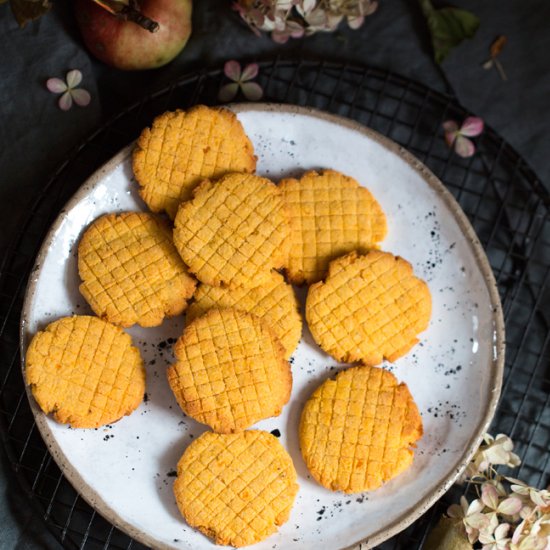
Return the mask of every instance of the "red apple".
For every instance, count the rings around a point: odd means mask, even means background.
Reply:
[[[172,60],[184,47],[191,33],[191,24],[192,4],[191,0],[140,0],[139,9],[143,14],[159,24],[158,32],[151,33],[132,21],[121,20],[91,0],[76,0],[75,5],[76,17],[84,42],[92,54],[102,61],[114,67],[125,70],[138,70],[160,67]]]

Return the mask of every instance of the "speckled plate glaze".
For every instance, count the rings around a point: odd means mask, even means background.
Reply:
[[[463,212],[435,176],[417,160],[393,142],[350,120],[303,108],[277,105],[237,105],[233,107],[256,148],[259,173],[275,180],[310,169],[333,168],[353,176],[372,191],[387,213],[389,232],[382,248],[407,258],[428,283],[433,297],[433,315],[430,326],[412,352],[392,365],[384,364],[409,386],[422,414],[425,431],[410,469],[377,491],[350,496],[331,492],[317,485],[310,477],[299,452],[297,429],[302,406],[315,387],[342,367],[317,348],[305,326],[302,341],[292,358],[294,384],[291,399],[280,417],[260,422],[255,427],[275,432],[292,456],[299,476],[300,490],[289,521],[273,536],[257,545],[258,549],[316,548],[321,549],[352,548],[362,542],[371,547],[405,528],[447,490],[465,466],[494,414],[501,386],[504,352],[503,320],[496,285],[484,252]],[[154,329],[132,328],[129,332],[145,357],[148,375],[146,399],[135,413],[113,425],[97,430],[78,430],[59,425],[41,413],[29,392],[30,402],[39,428],[60,468],[85,499],[110,521],[143,543],[158,549],[194,549],[213,548],[211,541],[184,523],[173,500],[172,485],[177,461],[189,443],[206,429],[182,415],[168,387],[164,371],[172,359],[171,345],[180,334],[184,323],[180,316]],[[76,246],[85,226],[105,212],[145,209],[132,178],[129,146],[91,177],[64,208],[45,240],[30,279],[23,311],[21,334],[22,357],[34,332],[63,315],[91,313],[78,290]]]

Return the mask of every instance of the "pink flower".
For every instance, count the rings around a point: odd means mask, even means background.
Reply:
[[[66,82],[58,78],[51,78],[46,81],[46,86],[50,92],[57,94],[62,94],[58,102],[59,108],[65,111],[69,110],[71,108],[73,101],[79,106],[84,107],[90,103],[91,97],[88,91],[77,87],[82,80],[82,73],[78,70],[70,70],[66,76]]]
[[[251,101],[257,101],[261,99],[263,95],[263,91],[260,85],[251,81],[258,75],[259,69],[258,64],[249,64],[242,71],[240,64],[236,61],[227,61],[224,67],[224,73],[232,82],[221,87],[218,95],[218,99],[223,102],[228,102],[234,99],[240,88],[245,98]]]
[[[475,152],[475,144],[468,138],[479,136],[483,131],[484,127],[484,123],[482,119],[477,117],[467,117],[459,128],[457,121],[450,120],[443,123],[443,128],[445,132],[445,139],[449,147],[453,148],[458,155],[464,158],[471,157]]]

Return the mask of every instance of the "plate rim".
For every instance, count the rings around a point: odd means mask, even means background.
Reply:
[[[487,387],[490,395],[481,417],[462,454],[449,469],[449,473],[438,482],[433,490],[411,506],[388,525],[382,527],[369,536],[343,548],[343,550],[351,550],[361,543],[371,548],[405,529],[427,511],[454,483],[464,470],[478,447],[496,411],[501,392],[505,354],[505,327],[502,307],[496,281],[484,249],[466,215],[454,197],[435,174],[409,151],[387,137],[352,119],[313,108],[289,104],[271,103],[235,103],[224,105],[235,113],[265,112],[302,115],[323,120],[351,130],[371,139],[398,157],[408,165],[431,187],[450,210],[469,245],[488,291],[492,308],[493,334],[493,353],[490,378],[494,382]],[[122,519],[115,510],[101,498],[94,488],[88,485],[63,452],[46,421],[46,416],[37,405],[25,380],[26,329],[43,261],[51,244],[64,220],[64,214],[78,204],[89,190],[130,156],[134,146],[133,142],[126,146],[89,176],[65,204],[48,230],[37,255],[26,286],[20,323],[19,338],[22,374],[26,392],[36,425],[50,453],[62,472],[80,496],[97,512],[113,525],[141,543],[163,550],[173,550],[177,547],[156,540],[147,533]]]

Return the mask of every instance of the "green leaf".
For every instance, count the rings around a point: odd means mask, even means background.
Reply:
[[[459,520],[449,518],[442,516],[437,525],[430,532],[424,545],[423,550],[473,550],[473,546],[468,541],[465,531],[461,526],[462,522]]]
[[[28,22],[37,19],[46,13],[51,9],[51,3],[47,0],[9,0],[13,14],[20,27],[24,27]]]
[[[430,0],[419,0],[423,12],[426,19],[431,36],[434,53],[434,57],[437,63],[441,63],[445,59],[452,49],[461,43],[464,39],[473,37],[478,29],[480,23],[478,18],[470,12],[458,8],[448,7],[436,9]]]

